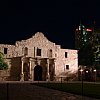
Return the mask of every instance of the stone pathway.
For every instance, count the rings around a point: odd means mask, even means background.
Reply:
[[[0,84],[0,100],[100,100],[100,99],[96,99],[85,97],[82,98],[82,96],[80,96],[68,93],[55,90],[49,89],[43,87],[39,87],[28,83],[26,84],[9,84],[8,87],[8,99],[7,96],[7,85],[5,84]]]

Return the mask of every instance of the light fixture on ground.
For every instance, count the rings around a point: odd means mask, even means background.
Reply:
[[[88,73],[88,71],[85,72]]]
[[[82,87],[82,100],[83,98],[83,69],[80,69],[81,75]]]
[[[93,70],[94,74],[94,81],[96,81],[96,69]]]
[[[96,69],[95,69],[92,71],[96,72]]]

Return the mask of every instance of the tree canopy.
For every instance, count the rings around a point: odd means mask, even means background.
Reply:
[[[4,70],[8,69],[8,65],[7,64],[4,60],[4,55],[1,51],[0,54],[0,70]]]
[[[92,45],[90,44],[86,44],[88,45],[84,45],[79,51],[79,64],[82,65],[88,66],[92,66],[94,62],[94,52],[92,48]]]

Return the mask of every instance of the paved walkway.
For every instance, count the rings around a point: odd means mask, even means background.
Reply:
[[[59,91],[45,88],[36,86],[28,83],[26,84],[14,84],[10,83],[8,86],[8,98],[7,95],[7,84],[0,84],[0,100],[98,100],[100,99],[96,99],[85,97],[82,98],[82,96],[80,96],[72,94]]]

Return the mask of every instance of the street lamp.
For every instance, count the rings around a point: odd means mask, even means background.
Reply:
[[[80,69],[81,75],[81,80],[83,80],[83,69]]]
[[[83,69],[80,69],[81,72],[83,72]]]
[[[93,70],[94,74],[94,80],[96,83],[96,69]]]
[[[96,72],[96,69],[95,69],[92,71]]]
[[[85,72],[88,73],[88,71]]]
[[[83,69],[80,69],[81,75],[81,79],[83,82]]]
[[[83,98],[83,69],[80,69],[81,75],[82,87],[82,100]]]
[[[89,81],[90,79],[90,77],[88,69],[86,69],[85,72],[85,81]]]

